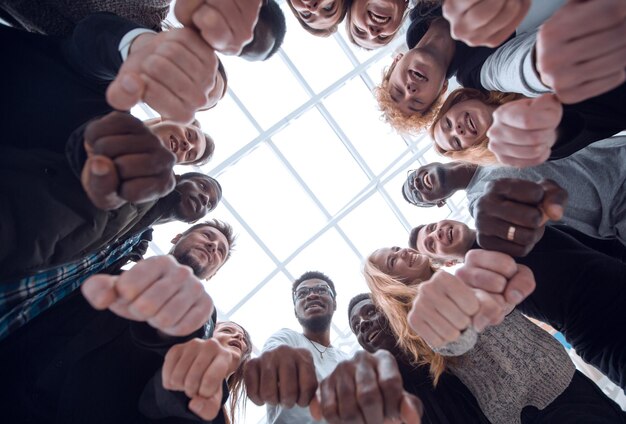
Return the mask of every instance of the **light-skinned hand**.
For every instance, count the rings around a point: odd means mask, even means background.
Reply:
[[[465,43],[470,46],[483,46],[496,47],[503,43],[513,33],[526,15],[531,5],[531,0],[445,0],[442,7],[443,15],[450,24],[452,37]]]
[[[190,123],[194,118],[194,113],[198,110],[209,106],[208,94],[215,85],[218,77],[218,59],[214,51],[201,37],[197,31],[187,28],[178,28],[156,34],[150,33],[141,34],[132,41],[129,54],[115,79],[109,86],[106,94],[108,103],[114,108],[120,110],[129,110],[139,102],[144,101],[161,115],[163,119],[183,123]]]
[[[535,65],[542,82],[553,89],[561,102],[565,104],[577,103],[595,97],[621,85],[626,81],[626,3],[622,0],[569,0],[542,25],[537,36]]]
[[[522,99],[503,104],[497,108],[493,114],[493,122],[487,133],[489,140],[488,149],[493,152],[500,163],[507,165],[521,168],[539,165],[547,160],[551,153],[551,149],[557,139],[557,129],[560,123],[563,112],[562,106],[554,94],[549,93],[533,99]]]
[[[118,276],[100,274],[89,277],[80,289],[88,302],[97,310],[107,309],[119,316],[126,319],[145,322],[169,336],[186,336],[197,330],[210,319],[213,309],[213,302],[198,278],[194,276],[191,268],[180,264],[170,254],[148,258],[137,263],[134,267]]]

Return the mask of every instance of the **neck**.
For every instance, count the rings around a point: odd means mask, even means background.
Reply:
[[[453,59],[456,48],[455,40],[451,36],[449,23],[443,18],[437,18],[432,22],[424,35],[415,47],[416,48],[421,48],[429,51],[436,56],[440,57],[446,68],[449,66]]]
[[[326,347],[330,346],[330,329],[325,330],[322,332],[314,332],[304,327],[303,332],[304,336],[310,340]]]

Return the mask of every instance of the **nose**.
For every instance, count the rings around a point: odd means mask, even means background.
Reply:
[[[318,5],[318,1],[317,0],[313,0],[315,1],[304,2],[305,6],[311,11],[315,11],[317,9]]]
[[[362,319],[360,325],[360,333],[365,334],[366,334],[369,329],[370,329],[372,325],[371,321],[366,319]]]
[[[381,33],[382,29],[376,26],[372,25],[370,25],[369,28],[371,34],[375,36],[377,36]]]
[[[416,83],[412,81],[408,81],[407,86],[407,91],[410,93],[416,93],[418,89],[418,87]]]
[[[209,241],[206,245],[206,247],[207,251],[211,253],[215,253],[216,249],[216,245],[213,241]]]
[[[461,135],[464,135],[465,131],[465,127],[464,124],[459,121],[456,126],[457,133]]]
[[[437,239],[441,241],[443,238],[443,230],[442,228],[438,228],[436,233]]]
[[[187,141],[183,139],[181,142],[180,147],[181,150],[184,151],[190,150],[189,149],[189,143]]]
[[[202,205],[207,206],[209,199],[205,194],[201,193],[199,193],[199,198]]]

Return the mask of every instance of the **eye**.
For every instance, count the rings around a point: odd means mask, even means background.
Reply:
[[[394,257],[392,257],[389,262],[391,268],[393,269],[394,266],[396,262],[396,258]]]
[[[191,132],[188,130],[186,130],[186,137],[189,141],[191,138]]]
[[[205,183],[201,183],[199,184],[201,189],[204,191],[206,190],[206,185]]]
[[[355,25],[353,27],[355,33],[359,35],[365,35],[366,33],[366,32]]]
[[[370,309],[367,313],[367,316],[370,317],[374,315],[375,314],[375,310],[374,309]]]
[[[323,10],[327,11],[328,12],[332,11],[334,9],[335,3],[333,2],[328,5],[324,7],[323,6]]]
[[[431,238],[428,243],[427,248],[429,251],[434,252],[435,248],[434,250],[434,242]]]
[[[377,37],[380,41],[387,40],[389,38],[391,37],[388,35],[384,35],[382,34]]]
[[[445,120],[447,129],[451,129],[452,128],[452,124],[449,118],[446,117]]]
[[[457,137],[453,137],[452,139],[452,143],[451,143],[455,150],[462,150],[462,146],[460,141]]]
[[[190,161],[192,160],[191,151],[188,151],[185,156],[185,161]]]

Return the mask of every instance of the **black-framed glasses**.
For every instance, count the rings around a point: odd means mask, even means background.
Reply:
[[[332,291],[329,286],[325,285],[319,285],[312,287],[305,287],[299,288],[294,292],[293,297],[294,301],[299,300],[306,298],[309,294],[313,293],[319,296],[327,295],[334,299],[334,295]]]

